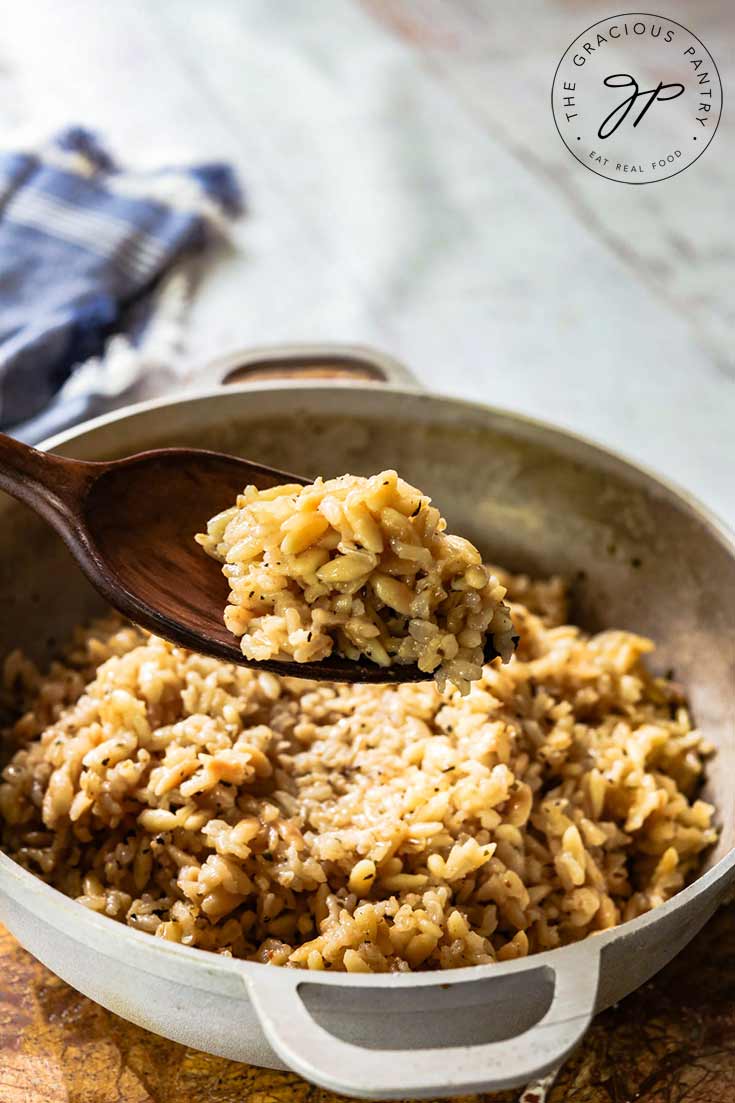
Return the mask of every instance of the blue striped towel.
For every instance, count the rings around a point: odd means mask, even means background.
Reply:
[[[38,413],[60,389],[76,365],[101,353],[108,337],[120,327],[128,309],[146,297],[181,256],[200,249],[217,236],[217,225],[241,210],[239,187],[231,167],[218,163],[137,173],[120,171],[93,133],[77,127],[60,132],[41,153],[0,153],[0,428],[6,429]]]

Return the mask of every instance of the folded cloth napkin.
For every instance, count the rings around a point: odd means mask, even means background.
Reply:
[[[120,327],[123,313],[150,293],[181,256],[200,249],[220,235],[227,217],[241,211],[241,197],[233,169],[220,163],[145,172],[121,172],[92,132],[72,127],[58,134],[41,153],[0,153],[0,429],[6,429],[39,412],[62,386],[76,365],[101,353],[108,337]]]

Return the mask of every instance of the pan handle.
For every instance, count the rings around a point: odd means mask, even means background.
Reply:
[[[529,995],[539,983],[553,979],[553,997],[546,1013],[535,1024],[516,1036],[499,1041],[444,1048],[370,1048],[341,1040],[314,1020],[302,997],[312,982],[295,970],[261,967],[247,975],[249,993],[267,1039],[274,1051],[288,1067],[329,1091],[362,1098],[389,1099],[488,1092],[521,1086],[554,1070],[581,1042],[595,1010],[599,976],[599,953],[596,948],[578,957],[574,969],[548,965],[530,966],[522,973]],[[394,978],[389,986],[382,977],[355,976],[355,987],[360,980],[381,991],[385,1016],[390,1016],[391,999],[407,978]],[[493,976],[486,976],[483,981],[448,981],[447,987],[484,983],[492,987]],[[400,1038],[400,1017],[396,1027],[397,1044]]]
[[[207,370],[207,375],[219,379],[223,385],[263,381],[286,378],[310,380],[331,379],[342,381],[390,383],[420,387],[418,380],[404,365],[394,358],[373,348],[335,343],[288,344],[235,351],[212,361]]]
[[[311,345],[291,344],[236,351],[211,361],[204,376],[218,380],[222,385],[282,379],[330,379],[345,381],[398,384],[423,389],[413,374],[393,357],[368,347],[327,343]],[[111,409],[108,397],[95,391],[67,394],[62,390],[43,411],[29,420],[11,428],[11,435],[25,443],[35,445],[52,437],[71,427]]]

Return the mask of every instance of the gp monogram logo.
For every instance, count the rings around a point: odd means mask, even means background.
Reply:
[[[722,87],[717,67],[710,52],[692,32],[669,18],[645,13],[630,13],[607,18],[587,29],[573,41],[560,60],[552,86],[552,109],[559,134],[572,155],[590,170],[608,179],[631,184],[651,183],[677,175],[699,158],[715,136],[722,109]]]

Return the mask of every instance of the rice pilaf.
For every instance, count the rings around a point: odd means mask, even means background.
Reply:
[[[20,717],[3,735],[11,753],[0,787],[3,850],[33,873],[84,905],[153,935],[200,948],[292,967],[360,972],[440,969],[505,960],[576,941],[655,907],[680,889],[716,836],[712,807],[696,797],[708,748],[693,727],[685,701],[675,684],[651,677],[642,664],[651,642],[621,630],[589,636],[566,623],[561,582],[534,582],[493,570],[508,595],[520,644],[509,664],[488,664],[466,697],[450,686],[442,694],[432,682],[398,686],[343,686],[281,678],[194,655],[114,619],[78,631],[67,656],[43,675],[16,651],[5,662],[6,699]]]
[[[321,661],[335,651],[353,660],[364,656],[380,666],[416,664],[422,672],[433,673],[441,690],[449,678],[463,693],[481,674],[484,660],[499,656],[507,662],[515,644],[503,586],[485,567],[479,552],[467,539],[446,533],[446,522],[424,494],[389,470],[368,478],[348,475],[307,485],[289,484],[261,490],[249,485],[233,506],[209,520],[207,533],[195,537],[207,553],[221,562],[231,590],[223,619],[247,658],[260,661],[273,658],[305,662]]]

